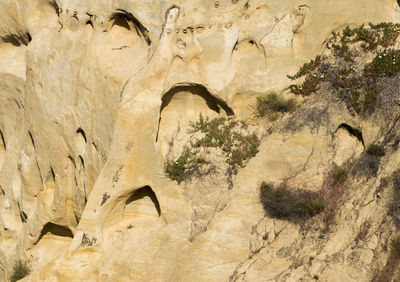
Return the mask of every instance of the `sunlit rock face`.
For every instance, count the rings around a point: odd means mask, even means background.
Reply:
[[[332,232],[323,239],[319,231],[310,231],[315,237],[306,235],[302,226],[266,216],[258,198],[261,181],[283,182],[315,192],[323,185],[332,165],[341,166],[362,155],[367,145],[384,140],[385,128],[396,128],[396,117],[382,115],[366,120],[354,116],[328,94],[300,100],[302,106],[295,114],[271,125],[255,117],[256,97],[272,91],[284,93],[293,82],[286,75],[295,73],[302,64],[320,53],[331,52],[325,47],[333,31],[339,31],[348,25],[400,21],[400,7],[396,0],[325,0],[222,0],[218,1],[200,0],[97,1],[77,0],[0,0],[0,281],[10,277],[16,259],[29,259],[32,270],[26,281],[290,281],[318,279],[326,281],[366,281],[373,278],[373,273],[384,267],[389,256],[390,240],[396,229],[393,223],[384,221],[387,198],[376,192],[382,180],[398,169],[399,152],[395,151],[386,155],[375,178],[348,184],[352,187],[371,187],[356,194],[349,194]],[[200,114],[213,118],[234,118],[244,120],[261,140],[258,154],[234,175],[217,151],[212,151],[213,173],[190,179],[179,184],[165,175],[165,162],[180,155],[188,143],[191,125],[198,120]],[[361,247],[353,242],[365,220],[371,221],[367,239]],[[396,112],[396,103],[391,103],[388,112]],[[325,87],[322,92],[331,93],[332,89]]]

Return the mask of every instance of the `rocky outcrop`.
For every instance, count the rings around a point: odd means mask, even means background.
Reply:
[[[397,25],[388,34],[376,28],[379,39],[391,37],[372,51],[360,38],[345,46],[339,41],[346,26],[356,27],[363,23],[398,22],[400,7],[396,0],[318,1],[268,1],[260,0],[126,1],[2,0],[0,6],[0,276],[6,282],[17,259],[28,260],[32,271],[26,281],[150,281],[263,281],[267,280],[290,281],[320,279],[324,281],[396,280],[398,259],[391,243],[398,229],[398,120],[399,71],[370,78],[379,91],[376,96],[354,95],[348,81],[362,75],[366,65],[382,52],[399,47]],[[324,211],[315,216],[300,220],[276,219],[265,210],[260,200],[260,186],[264,183],[317,193],[325,203]],[[257,116],[257,97],[264,96],[273,90],[281,97],[294,99],[296,107],[270,120]],[[319,85],[307,96],[301,86],[309,77],[292,80],[286,77],[319,53],[323,55],[323,62],[307,74],[317,76]],[[235,138],[209,139],[192,128],[200,115],[223,120],[214,133],[231,132]],[[166,170],[167,164],[177,162],[184,152],[188,152],[185,174],[177,181],[171,180]],[[348,67],[347,46],[352,53],[351,66],[354,70],[349,79],[339,72]],[[245,156],[239,154],[247,142],[258,147]],[[230,120],[241,121],[228,130]],[[369,84],[357,81],[360,91]],[[334,173],[340,167],[344,178]]]

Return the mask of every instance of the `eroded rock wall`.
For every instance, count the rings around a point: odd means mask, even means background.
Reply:
[[[270,1],[266,0],[184,1],[8,1],[2,0],[0,6],[0,276],[7,280],[16,258],[30,258],[33,272],[27,279],[33,281],[63,281],[158,280],[162,281],[281,280],[311,280],[316,274],[325,280],[367,280],[372,278],[372,272],[384,266],[388,253],[382,241],[394,232],[394,225],[382,221],[387,199],[376,201],[373,189],[352,195],[335,231],[324,241],[315,234],[307,234],[297,225],[266,217],[259,199],[259,187],[262,181],[279,182],[289,179],[292,185],[315,191],[321,187],[332,163],[340,166],[361,155],[365,147],[382,137],[395,118],[396,104],[392,102],[387,115],[361,120],[343,109],[343,105],[325,88],[322,95],[304,100],[302,108],[270,127],[254,118],[255,97],[271,90],[283,90],[293,83],[285,75],[295,73],[304,62],[327,50],[325,44],[332,31],[363,23],[399,22],[400,9],[396,0],[321,1]],[[195,121],[201,113],[213,117],[233,117],[248,120],[261,140],[260,152],[236,175],[226,174],[226,163],[215,157],[219,171],[215,175],[179,184],[167,178],[164,171],[165,160],[185,146],[190,121]],[[377,179],[351,184],[377,188],[380,179],[393,173],[397,168],[398,152],[388,155]],[[366,246],[351,252],[353,236],[367,218],[375,229]],[[362,131],[362,141],[353,131]]]

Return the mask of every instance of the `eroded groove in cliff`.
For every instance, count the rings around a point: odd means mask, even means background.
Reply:
[[[29,130],[28,132],[29,136],[32,143],[34,150],[35,148],[35,142],[31,132]]]
[[[0,151],[1,149],[1,144],[4,148],[4,151],[5,149],[6,151],[7,147],[4,136],[1,130],[0,131],[0,142],[2,142],[0,145]]]

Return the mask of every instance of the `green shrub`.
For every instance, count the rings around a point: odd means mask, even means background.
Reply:
[[[385,151],[383,147],[379,145],[375,144],[371,144],[368,148],[366,152],[370,155],[379,157],[383,157],[385,155]]]
[[[189,134],[202,133],[202,137],[190,143],[177,160],[168,160],[165,167],[165,171],[168,175],[170,179],[175,180],[179,183],[183,181],[186,177],[188,172],[198,167],[203,164],[209,163],[203,156],[199,156],[200,148],[219,148],[221,149],[226,162],[235,175],[240,167],[244,167],[246,162],[257,154],[260,141],[255,134],[244,134],[242,130],[246,128],[246,123],[237,121],[232,118],[225,118],[225,117],[210,119],[208,117],[204,118],[201,113],[198,122],[190,122]]]
[[[399,32],[400,25],[399,24],[389,23],[384,22],[376,25],[370,23],[369,26],[370,24],[371,29],[376,30],[382,30],[383,32],[383,36],[379,39],[379,43],[382,47],[386,48],[394,45],[395,44],[400,33]]]
[[[356,28],[352,29],[348,26],[342,31],[339,43],[333,45],[334,54],[345,59],[345,61],[349,62],[353,61],[353,55],[350,50],[349,45],[350,44],[361,42],[361,46],[364,51],[373,51],[379,46],[386,48],[394,45],[396,42],[399,35],[399,29],[400,25],[391,23],[382,23],[375,25],[370,23],[368,29],[363,25]],[[340,33],[333,33],[334,38],[337,39],[340,35]]]
[[[370,64],[367,65],[365,69],[366,72],[375,76],[390,75],[395,73],[400,72],[400,50],[389,49],[382,52],[379,52]]]
[[[316,92],[320,89],[319,85],[320,81],[320,78],[314,75],[308,75],[305,80],[301,86],[296,85],[292,85],[291,84],[290,89],[292,93],[297,95],[308,96]]]
[[[264,97],[257,97],[257,101],[256,108],[258,117],[265,117],[267,116],[269,120],[274,121],[279,117],[279,113],[286,113],[294,111],[296,107],[296,103],[293,98],[287,99],[283,99],[285,98],[279,96],[275,93],[272,93]]]
[[[263,205],[264,209],[271,217],[292,220],[310,217],[319,213],[324,209],[324,205],[320,199],[317,193],[301,190],[291,190],[284,185],[275,188],[271,185],[263,182],[260,188],[260,200]]]
[[[170,160],[168,160],[166,166],[165,170],[168,175],[170,179],[174,180],[180,183],[184,180],[185,176],[185,171],[192,169],[197,165],[206,163],[205,159],[197,156],[197,155],[199,151],[198,150],[194,150],[192,151],[188,148],[184,150],[184,151],[179,157],[176,161]]]
[[[342,168],[337,168],[334,173],[334,179],[336,183],[343,182],[345,179],[346,181],[347,175],[347,170],[346,170]]]
[[[391,239],[391,246],[394,253],[397,257],[400,257],[400,236],[397,236]]]
[[[321,57],[319,54],[315,59],[310,61],[310,62],[304,64],[297,73],[293,76],[288,75],[287,77],[292,80],[294,80],[303,76],[310,73],[320,66],[321,62]]]
[[[20,280],[25,277],[31,272],[30,268],[29,263],[28,261],[24,261],[20,259],[19,260],[18,259],[13,267],[13,272],[11,277],[10,278],[11,282],[14,282]]]

